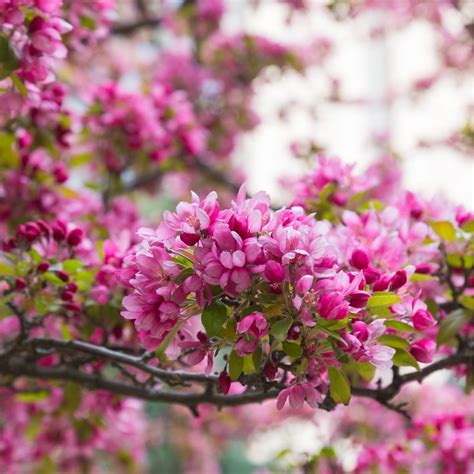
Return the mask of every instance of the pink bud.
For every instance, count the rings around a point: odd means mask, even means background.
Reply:
[[[369,335],[369,332],[367,326],[364,322],[360,321],[355,321],[352,325],[352,332],[354,336],[356,336],[359,341],[363,342],[367,340]]]
[[[433,267],[428,263],[422,263],[416,266],[416,273],[423,274],[431,274],[433,270]]]
[[[52,225],[53,236],[54,240],[58,241],[62,241],[65,238],[67,230],[66,224],[63,221],[57,220]]]
[[[49,268],[50,265],[49,262],[45,261],[41,262],[40,262],[37,267],[37,271],[40,273],[42,273],[46,272]]]
[[[79,228],[75,228],[69,232],[67,239],[67,243],[72,246],[76,246],[80,244],[82,240],[83,236],[83,230]]]
[[[186,244],[186,245],[191,246],[195,245],[200,239],[200,237],[198,234],[182,233],[180,236],[181,241]]]
[[[407,274],[405,270],[398,270],[394,275],[391,280],[391,290],[396,290],[400,288],[406,284],[407,282]]]
[[[349,300],[351,306],[355,308],[361,308],[365,307],[367,303],[370,296],[370,294],[366,292],[360,291],[354,293],[350,295]]]
[[[433,340],[423,339],[414,343],[411,347],[410,352],[417,361],[424,363],[429,363],[433,360],[436,344]]]
[[[57,270],[56,273],[57,275],[62,281],[67,282],[68,282],[69,278],[69,274],[66,272],[62,270]]]
[[[373,288],[374,291],[384,291],[388,289],[391,280],[389,276],[385,275],[383,275],[374,283]]]
[[[364,276],[366,281],[369,285],[375,282],[379,279],[381,274],[380,271],[372,268],[365,268],[363,271]]]
[[[220,393],[226,394],[229,392],[232,381],[227,372],[221,372],[218,378],[218,389]]]
[[[356,268],[360,270],[362,270],[368,267],[369,261],[369,257],[366,251],[362,249],[358,248],[360,249],[355,249],[352,254],[350,263]]]
[[[422,309],[418,309],[412,316],[412,321],[415,329],[420,330],[425,330],[430,328],[434,326],[436,322],[432,315],[429,311]]]
[[[279,282],[283,281],[284,277],[284,271],[283,266],[279,263],[275,261],[271,260],[269,260],[266,265],[264,274],[267,279],[271,282]]]
[[[61,299],[64,301],[72,301],[74,296],[72,292],[66,290],[61,293]]]

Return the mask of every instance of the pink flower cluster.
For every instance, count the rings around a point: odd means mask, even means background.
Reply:
[[[52,81],[54,76],[52,70],[54,59],[58,58],[62,59],[66,57],[67,51],[61,36],[71,31],[71,25],[61,18],[60,9],[63,1],[53,0],[36,1],[30,0],[3,0],[0,4],[0,29],[2,41],[7,41],[11,50],[11,57],[16,58],[17,64],[10,66],[10,72],[16,72],[17,77],[30,84],[40,84]]]
[[[130,399],[116,402],[110,394],[102,392],[79,392],[77,387],[73,387],[77,395],[77,399],[73,401],[71,390],[65,392],[58,388],[51,388],[47,398],[27,403],[22,400],[22,395],[17,395],[2,389],[0,395],[0,471],[15,474],[26,470],[34,470],[41,467],[46,456],[50,461],[49,465],[61,472],[76,472],[78,467],[95,461],[98,449],[102,452],[108,461],[120,469],[122,462],[126,462],[130,469],[145,462],[146,428],[142,402]],[[76,416],[67,415],[69,408],[74,403],[78,404]],[[58,416],[58,412],[66,412],[64,416]],[[101,428],[95,427],[99,419]],[[34,400],[34,394],[29,394]]]
[[[139,166],[143,159],[159,162],[178,157],[185,163],[192,162],[192,157],[202,152],[205,139],[205,132],[196,121],[191,105],[188,101],[184,92],[174,91],[156,84],[148,95],[124,92],[114,82],[97,87],[93,92],[89,110],[83,119],[85,141],[100,157],[107,170],[114,172],[120,172],[132,165]]]
[[[380,291],[376,285],[382,276],[379,270],[364,273],[369,264],[368,257],[362,250],[353,253],[352,260],[356,270],[344,271],[338,263],[340,256],[328,240],[331,229],[329,223],[316,220],[298,207],[271,211],[269,196],[262,192],[247,200],[243,187],[229,209],[221,209],[214,191],[203,200],[193,193],[192,203],[180,203],[174,212],[165,211],[163,221],[156,230],[142,229],[139,233],[143,241],[126,259],[121,278],[133,291],[123,299],[124,317],[134,321],[141,342],[148,350],[154,350],[167,340],[175,357],[185,348],[187,360],[198,363],[217,348],[215,334],[213,342],[201,332],[196,337],[196,322],[192,317],[204,311],[202,323],[207,330],[206,314],[221,298],[225,305],[228,297],[237,305],[260,308],[244,315],[235,314],[236,326],[226,342],[232,345],[238,357],[253,356],[262,349],[268,354],[264,372],[270,381],[278,373],[278,356],[264,343],[269,337],[275,337],[276,328],[289,318],[288,325],[280,337],[301,346],[307,360],[305,375],[308,386],[302,386],[310,403],[319,398],[313,389],[325,379],[328,365],[338,365],[334,352],[335,348],[328,343],[328,334],[318,325],[321,320],[328,327],[341,321],[339,348],[357,361],[370,363],[379,368],[390,368],[396,350],[377,341],[387,330],[382,318],[371,321],[366,305],[374,292]],[[405,269],[391,274],[383,289],[399,291],[408,283]],[[277,306],[281,316],[275,319],[267,314],[267,306],[271,301]],[[228,391],[230,382],[225,370],[220,377],[221,390]],[[419,313],[417,317],[428,318],[427,314]],[[224,314],[223,327],[229,318]],[[349,324],[349,314],[355,319]],[[194,349],[196,357],[190,355]]]

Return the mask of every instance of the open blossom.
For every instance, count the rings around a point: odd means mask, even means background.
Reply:
[[[281,411],[288,399],[291,408],[296,409],[302,408],[305,401],[311,408],[317,408],[318,404],[322,402],[322,393],[309,383],[296,383],[281,391],[278,397],[277,404],[277,409]]]
[[[252,354],[256,349],[260,341],[268,332],[268,328],[267,321],[261,312],[255,312],[244,317],[237,325],[237,333],[241,335],[235,346],[235,350],[239,356],[244,356]]]

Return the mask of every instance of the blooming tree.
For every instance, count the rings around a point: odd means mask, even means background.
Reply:
[[[247,32],[227,33],[222,22],[226,4],[218,0],[185,1],[179,4],[141,2],[34,0],[0,0],[0,275],[0,466],[4,472],[21,472],[24,465],[46,472],[97,471],[102,462],[130,471],[144,467],[148,433],[142,400],[184,406],[201,421],[183,421],[189,439],[207,423],[218,426],[208,436],[213,447],[226,428],[212,407],[227,407],[234,416],[249,420],[256,415],[243,407],[267,400],[258,427],[289,415],[310,419],[315,408],[327,411],[338,427],[334,437],[367,424],[381,436],[361,441],[356,473],[382,466],[382,472],[402,472],[419,462],[421,473],[435,463],[451,473],[472,472],[474,415],[467,401],[474,384],[474,214],[465,208],[403,191],[396,160],[377,161],[361,173],[338,159],[304,147],[295,147],[296,154],[307,156],[313,166],[306,175],[289,183],[294,197],[285,207],[275,208],[264,191],[249,196],[229,157],[241,135],[259,124],[251,101],[258,83],[269,70],[302,72],[311,65],[325,62],[311,48],[279,44]],[[458,38],[446,37],[440,15],[444,7],[460,13],[458,1],[424,9],[408,1],[399,17],[401,25],[417,14],[429,16],[443,38],[445,65],[463,75],[473,63],[464,48],[473,31],[470,23]],[[410,385],[447,368],[464,384],[466,395],[446,387],[458,411],[438,403],[423,410],[417,397],[437,399],[432,389],[410,396]],[[328,445],[300,468],[331,473],[342,469]],[[358,15],[366,9],[387,7],[384,2],[333,2],[326,6],[339,15]],[[398,431],[396,436],[370,412],[387,418]],[[306,7],[304,2],[288,2],[294,13]],[[401,394],[412,398],[409,406],[397,397]],[[156,221],[156,209],[167,211]]]

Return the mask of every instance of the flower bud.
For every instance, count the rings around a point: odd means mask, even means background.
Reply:
[[[408,280],[407,278],[407,274],[405,270],[398,270],[394,275],[391,280],[391,290],[393,291],[397,290],[406,284]]]
[[[58,270],[57,269],[56,274],[62,281],[67,282],[69,281],[69,274],[66,272],[62,270]]]
[[[416,342],[411,346],[410,352],[417,361],[424,363],[429,363],[433,360],[436,344],[433,340],[424,339]]]
[[[191,246],[195,245],[200,239],[200,236],[197,234],[186,233],[182,233],[180,236],[181,241],[186,244],[186,245]]]
[[[373,288],[374,291],[383,291],[387,290],[390,284],[391,278],[387,275],[383,275],[374,283]]]
[[[67,238],[67,243],[72,246],[76,246],[80,244],[82,240],[83,236],[83,230],[79,228],[75,228],[69,232],[69,234]]]
[[[26,287],[26,283],[25,279],[21,278],[16,278],[15,283],[15,289],[18,290],[22,290]]]
[[[61,293],[61,299],[64,301],[72,301],[74,296],[75,295],[71,292],[67,290]]]
[[[266,265],[264,273],[265,277],[271,282],[275,282],[275,283],[283,281],[284,277],[284,271],[283,266],[279,263],[273,260],[269,260]]]
[[[418,309],[411,317],[415,329],[420,330],[424,330],[428,329],[432,327],[437,323],[430,312],[424,309]]]
[[[367,284],[372,284],[377,281],[380,277],[381,275],[380,271],[369,267],[362,270]]]
[[[65,223],[59,220],[56,220],[52,225],[52,231],[54,240],[58,241],[58,242],[63,240],[66,236],[67,228]]]
[[[363,342],[367,340],[369,334],[367,326],[364,322],[360,321],[355,321],[352,325],[352,332],[354,336],[356,336],[359,341]]]
[[[49,269],[50,265],[49,262],[45,261],[43,261],[39,263],[37,267],[37,271],[40,273],[44,273],[45,272]]]
[[[354,267],[360,270],[362,270],[368,267],[369,262],[369,258],[368,254],[365,250],[358,248],[358,249],[353,250],[350,262]]]
[[[232,381],[227,372],[222,371],[218,378],[218,388],[219,392],[223,394],[227,394],[229,392]]]
[[[365,307],[367,303],[370,296],[370,294],[361,290],[350,295],[349,300],[351,306],[355,308],[361,308]]]

